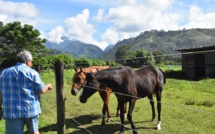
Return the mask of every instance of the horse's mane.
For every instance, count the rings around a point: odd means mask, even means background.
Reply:
[[[93,72],[92,74],[102,73],[106,73],[107,71],[107,73],[113,71],[120,70],[126,67],[122,66],[115,66],[117,67],[112,67],[101,70],[100,70],[97,72]]]
[[[126,67],[122,66],[117,66],[119,67],[113,67],[106,69],[93,73],[92,74],[96,75],[98,79],[99,78],[101,80],[113,79],[117,79],[119,80],[123,78],[119,76],[123,76],[127,78],[130,78],[130,76],[134,76],[133,69],[127,66]]]

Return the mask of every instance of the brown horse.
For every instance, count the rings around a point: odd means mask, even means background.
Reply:
[[[87,99],[95,93],[99,87],[100,84],[103,84],[110,88],[115,92],[120,108],[120,112],[121,126],[120,133],[123,133],[125,129],[124,124],[124,115],[123,117],[124,104],[125,102],[129,102],[129,110],[127,115],[127,119],[128,119],[130,123],[134,134],[137,134],[136,128],[133,122],[132,117],[132,113],[137,99],[143,98],[147,96],[150,101],[151,106],[152,110],[152,122],[155,118],[155,113],[154,106],[153,93],[157,94],[156,95],[157,100],[158,118],[158,122],[157,129],[160,130],[161,128],[161,121],[160,117],[161,107],[161,93],[164,85],[166,81],[166,78],[162,70],[161,70],[156,67],[152,66],[148,66],[142,68],[138,70],[134,70],[129,67],[120,68],[116,69],[108,69],[93,73],[88,73],[86,79],[87,82],[83,88],[82,93],[79,98],[82,103],[86,103]]]
[[[77,95],[78,91],[80,91],[81,90],[86,81],[86,73],[91,73],[95,72],[109,68],[111,68],[108,66],[92,66],[92,67],[76,69],[75,67],[75,73],[72,80],[73,80],[73,86],[72,84],[71,94],[75,96]],[[100,88],[104,89],[107,92],[102,91],[99,91],[100,96],[102,99],[104,104],[103,105],[102,112],[103,116],[102,123],[101,122],[102,128],[105,124],[105,115],[107,111],[107,122],[110,122],[110,111],[108,105],[109,100],[112,89],[104,86],[100,85]],[[117,111],[116,116],[119,116],[119,106],[117,106]],[[126,106],[125,107],[124,114],[126,117],[127,111]]]

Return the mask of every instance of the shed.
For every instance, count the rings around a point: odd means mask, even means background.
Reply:
[[[186,75],[189,78],[197,78],[197,79],[205,77],[215,77],[215,46],[209,46],[205,47],[194,48],[184,49],[180,49],[175,51],[180,51],[182,54],[182,70]]]

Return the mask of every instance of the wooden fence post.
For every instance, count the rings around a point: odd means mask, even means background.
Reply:
[[[57,133],[60,134],[66,134],[65,116],[65,104],[64,89],[63,90],[64,86],[64,70],[63,63],[59,61],[56,61],[55,64],[55,71],[56,87],[56,93],[57,109]]]

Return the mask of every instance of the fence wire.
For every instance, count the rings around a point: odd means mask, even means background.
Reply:
[[[215,116],[215,114],[214,112],[210,112],[205,110],[197,109],[183,106],[176,104],[174,104],[166,102],[162,102],[151,100],[148,101],[153,101],[158,103],[162,103],[160,104],[165,105],[169,107],[169,106],[181,109],[184,109],[190,111],[190,110],[196,112],[203,113],[201,114],[206,114],[210,115]],[[75,116],[70,115],[70,113],[66,113],[66,116],[71,117],[71,118],[75,124],[76,123],[79,127],[83,129],[88,133],[92,134],[92,132],[91,131],[86,128],[88,127],[86,127],[77,120],[73,117]],[[214,52],[215,50],[211,50],[209,51],[192,52],[186,52],[182,54],[194,54],[201,53]],[[120,95],[124,95],[125,96],[134,98],[139,99],[141,98],[139,97],[138,97],[126,94],[123,94],[119,92],[115,92],[113,91],[112,93]],[[92,110],[92,108],[88,108],[91,109],[87,111],[88,113],[92,113],[95,114],[95,113],[101,117],[103,117],[103,115],[98,113],[98,111]],[[79,105],[81,104],[77,103],[71,101],[73,100],[67,99],[67,103],[71,102],[72,104],[70,105],[75,104],[77,106],[81,106]],[[99,91],[102,91],[107,92],[103,90],[105,89],[100,89],[92,87],[89,88]],[[162,55],[162,57],[165,56],[165,57],[168,56],[177,56],[180,54],[173,54],[169,55]],[[111,120],[114,121],[110,123],[116,123],[122,125],[124,125],[119,122]],[[45,113],[49,113],[46,111],[48,111],[44,106],[43,110]],[[136,59],[147,58],[145,57],[136,57],[138,58],[133,58]],[[117,59],[113,61],[125,60],[126,59]],[[130,127],[126,126],[125,126],[127,129],[132,130]],[[51,106],[54,108],[56,108],[56,105]],[[87,85],[82,85],[83,87]],[[154,56],[157,57],[161,57],[159,56]],[[85,106],[84,109],[86,109],[85,107],[87,106]],[[139,130],[138,133],[140,133]],[[72,82],[71,84],[73,84]],[[105,117],[107,117],[106,115]]]
[[[192,108],[183,106],[176,104],[169,103],[156,101],[152,100],[148,100],[151,101],[153,101],[158,103],[162,103],[160,104],[174,107],[181,109],[190,110],[196,112],[202,113],[204,114],[208,114],[214,116],[215,116],[215,113],[214,112],[210,112],[205,110]],[[201,53],[214,52],[215,50],[208,50],[210,51],[205,51],[189,52],[185,52],[182,54],[196,54]],[[120,95],[122,95],[138,99],[140,99],[140,97],[132,96],[127,94],[123,94],[118,92],[114,92],[114,90],[112,93]],[[90,88],[98,91],[102,91],[107,92],[103,90],[105,89],[99,89],[94,87],[90,87]],[[145,57],[139,57],[130,59],[128,60],[134,60],[143,58],[147,58]],[[112,60],[114,61],[127,60],[129,59],[115,59],[117,60]],[[172,55],[168,55],[169,56],[177,56],[180,54],[170,54]],[[163,58],[164,57],[168,56],[167,55],[162,55]],[[162,56],[155,56],[156,57],[161,57]],[[85,86],[87,85],[83,85],[81,86]],[[110,59],[109,61],[111,61]],[[103,116],[102,114],[101,116]],[[130,127],[129,129],[131,129]]]

